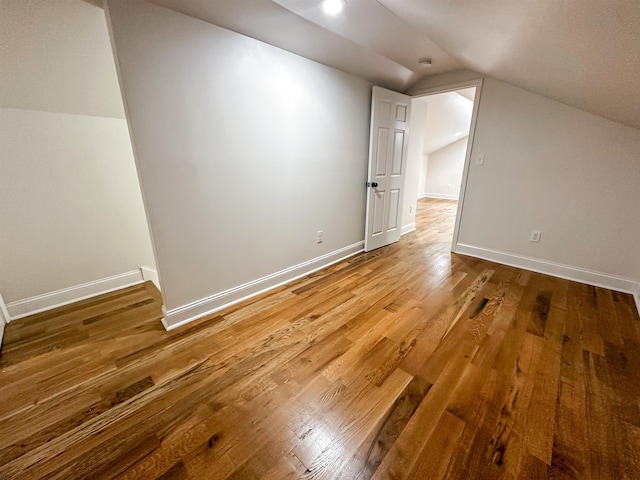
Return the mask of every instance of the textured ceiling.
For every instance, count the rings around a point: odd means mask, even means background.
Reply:
[[[640,128],[640,2],[636,0],[538,0],[534,1],[484,0],[480,2],[473,0],[380,0],[405,21],[416,28],[470,69],[493,77],[636,128]]]
[[[367,79],[376,84],[404,92],[421,77],[462,68],[467,68],[636,128],[640,128],[640,3],[636,0],[545,0],[527,1],[499,0],[349,0],[343,14],[331,17],[323,13],[318,0],[151,0],[155,3],[238,32]],[[428,68],[417,63],[420,57],[432,57],[433,65]]]

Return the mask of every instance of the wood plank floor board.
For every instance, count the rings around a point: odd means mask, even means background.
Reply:
[[[441,418],[430,440],[426,443],[417,463],[407,478],[411,480],[435,479],[442,479],[447,477],[448,467],[455,452],[455,448],[465,426],[464,422],[449,412],[445,412]]]
[[[52,478],[65,479],[422,479],[640,479],[640,320],[632,296],[473,258],[449,253],[456,201],[422,199],[417,204],[416,229],[395,244],[351,258],[167,333],[161,326],[161,295],[150,282],[44,312],[8,324],[0,359],[0,479]]]
[[[585,393],[584,386],[581,382],[577,382],[561,378],[558,395],[559,393],[553,443],[553,449],[551,465],[552,471],[562,472],[562,477],[578,479],[587,478],[593,478],[589,469],[588,454],[588,446],[583,442],[575,442],[576,438],[588,439],[588,433],[584,420],[586,416]]]

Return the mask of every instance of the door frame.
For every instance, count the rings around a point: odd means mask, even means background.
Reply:
[[[400,240],[402,233],[402,220],[404,195],[406,191],[408,148],[408,144],[410,136],[410,122],[413,96],[378,86],[372,86],[371,118],[369,140],[369,156],[368,165],[364,251],[366,252],[392,244]],[[403,136],[400,163],[400,173],[398,203],[396,210],[396,228],[390,241],[389,236],[388,223],[389,209],[391,205],[391,190],[386,190],[386,196],[387,208],[382,209],[383,225],[382,238],[377,238],[373,231],[375,220],[371,210],[375,211],[375,206],[371,203],[378,193],[377,187],[369,187],[370,183],[378,181],[392,184],[394,179],[393,168],[393,160],[397,136],[388,139],[388,146],[393,152],[385,151],[385,160],[391,158],[392,164],[386,164],[384,179],[379,181],[374,173],[374,169],[378,163],[379,141],[377,128],[387,123],[389,132],[398,132],[399,123],[403,124],[402,128]],[[393,112],[389,113],[393,116],[385,122],[379,111],[379,107],[384,100],[390,101]],[[406,104],[404,120],[397,119],[397,105]],[[387,214],[386,219],[384,214],[385,210]]]
[[[424,97],[436,94],[449,92],[472,87],[476,88],[475,93],[466,151],[457,209],[451,247],[451,252],[456,252],[456,248],[458,244],[459,231],[462,211],[464,206],[465,196],[472,151],[475,138],[475,134],[483,83],[483,77],[471,80],[447,84],[442,86],[430,87],[412,91],[410,97],[415,98]]]

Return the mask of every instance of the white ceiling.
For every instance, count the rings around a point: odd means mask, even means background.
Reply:
[[[384,4],[409,23],[417,28],[467,67],[476,71],[634,127],[640,128],[640,2],[636,0],[555,0],[519,1],[505,0],[462,0],[450,1],[428,0],[382,0]]]
[[[349,7],[340,16],[330,17],[322,13],[319,0],[216,0],[150,0],[154,3],[248,36],[369,80],[375,84],[403,92],[429,70],[435,73],[461,68],[461,64],[444,52],[415,28],[408,25],[375,0],[349,0]],[[425,67],[416,63],[419,57],[432,56],[437,66]]]
[[[430,154],[452,143],[468,136],[473,106],[473,101],[468,99],[467,95],[473,95],[474,88],[465,90],[465,94],[454,92],[448,92],[415,99],[414,101],[421,101],[428,104],[426,121],[423,142],[423,154]]]
[[[470,87],[472,88],[468,88],[457,90],[456,91],[457,94],[461,95],[467,99],[473,101],[475,98],[475,94],[476,88],[474,87]]]
[[[421,77],[462,68],[467,68],[636,128],[640,128],[640,3],[636,0],[547,0],[525,1],[501,0],[348,0],[343,15],[330,17],[320,10],[320,0],[151,0],[155,3],[249,36],[367,79],[376,84],[404,92]],[[432,57],[434,66],[427,67],[417,64],[420,57]]]

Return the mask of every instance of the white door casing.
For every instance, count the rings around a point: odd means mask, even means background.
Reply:
[[[399,241],[401,233],[402,203],[403,198],[406,167],[411,97],[378,87],[373,87],[370,139],[365,240],[365,252]]]

